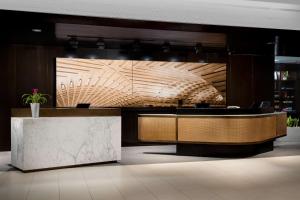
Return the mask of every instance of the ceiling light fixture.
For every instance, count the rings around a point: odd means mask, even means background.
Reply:
[[[99,38],[96,43],[97,49],[102,50],[104,50],[106,48],[104,40],[101,38]]]
[[[71,36],[71,37],[68,41],[69,44],[71,48],[76,49],[78,48],[79,42],[78,43],[77,37],[73,36]]]
[[[141,51],[141,45],[140,40],[134,40],[133,44],[132,45],[132,50],[135,52]]]
[[[38,28],[34,28],[33,27],[32,32],[41,33],[42,31],[42,29]]]
[[[194,48],[195,49],[195,53],[198,54],[204,53],[203,52],[203,47],[201,43],[197,43]]]
[[[165,41],[163,45],[162,46],[162,50],[165,54],[166,53],[170,52],[171,48],[171,47],[170,43],[166,41],[166,43]]]

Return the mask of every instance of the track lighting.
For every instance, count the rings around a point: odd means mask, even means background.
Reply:
[[[164,42],[164,44],[162,46],[162,50],[165,54],[166,53],[170,52],[171,46],[169,42]]]
[[[133,44],[132,45],[132,50],[135,52],[137,52],[141,50],[141,44],[139,40],[134,40]]]
[[[105,49],[105,44],[103,39],[101,38],[99,38],[96,43],[97,49],[101,50]]]
[[[78,48],[79,43],[76,37],[72,36],[68,41],[69,44],[71,48],[76,49]]]
[[[201,54],[203,51],[203,47],[201,43],[197,43],[194,48],[195,50],[196,55],[197,54]]]

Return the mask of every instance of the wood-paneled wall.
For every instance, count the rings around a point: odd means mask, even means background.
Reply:
[[[10,109],[16,107],[22,107],[20,99],[22,94],[30,91],[34,87],[40,88],[41,92],[50,94],[52,97],[46,106],[55,106],[55,58],[64,56],[64,48],[60,46],[23,45],[8,45],[0,47],[0,59],[1,75],[1,91],[0,106],[0,150],[10,150]],[[229,73],[230,84],[227,86],[228,90],[227,100],[229,105],[241,105],[247,106],[251,103],[253,98],[256,98],[255,94],[265,94],[270,97],[272,92],[273,82],[268,77],[267,79],[263,78],[260,80],[260,84],[253,88],[254,80],[252,73],[252,64],[246,64],[251,61],[242,56],[233,59],[242,60],[242,62],[231,63]],[[138,143],[137,126],[137,114],[142,112],[131,110],[127,115],[125,110],[122,115],[127,116],[126,123],[122,129],[122,142],[125,143]],[[270,64],[269,64],[266,71],[257,67],[257,73],[267,74],[270,78]],[[248,69],[241,68],[240,66],[246,66]],[[259,65],[258,66],[264,67],[267,65]],[[155,112],[162,113],[157,111]]]
[[[274,82],[273,78],[274,66],[274,56],[268,55],[262,55],[240,54],[234,54],[229,56],[229,61],[227,75],[227,105],[235,105],[247,108],[251,106],[254,102],[269,101],[273,104],[274,92]]]
[[[41,92],[49,94],[51,96],[46,106],[54,106],[55,90],[55,73],[54,69],[56,56],[61,56],[63,52],[63,48],[59,47],[46,46],[24,45],[11,45],[7,46],[2,46],[0,49],[1,84],[0,117],[0,150],[10,150],[10,110],[14,107],[22,107],[21,98],[22,94],[30,92],[32,88],[39,88]]]
[[[89,24],[96,25],[137,28],[200,32],[202,31],[224,33],[230,38],[229,51],[234,54],[243,53],[261,55],[265,53],[265,48],[261,48],[273,36],[273,30],[265,30],[236,27],[228,27],[204,25],[157,22],[117,19],[108,19],[77,16],[67,16],[37,13],[32,13],[8,11],[0,11],[1,30],[0,35],[0,81],[1,85],[0,90],[1,94],[0,99],[0,150],[10,150],[10,109],[14,107],[18,107],[22,106],[20,98],[23,93],[27,92],[33,87],[38,87],[42,92],[50,94],[52,97],[47,106],[51,106],[55,104],[55,88],[54,63],[55,57],[60,57],[64,56],[64,48],[55,36],[55,23]],[[247,83],[240,84],[244,81],[251,79],[252,84],[255,80],[252,75],[248,59],[240,58],[241,62],[235,64],[230,62],[231,71],[227,71],[232,76],[227,76],[230,82],[227,86],[227,103],[233,105],[250,105],[248,99],[253,99],[258,89],[260,94],[271,94],[273,81],[268,78],[259,80],[260,87],[249,87],[252,85]],[[137,113],[145,111],[132,110],[129,112],[124,110],[123,116],[126,116],[126,122],[122,128],[122,141],[137,142]],[[220,60],[219,54],[213,51],[205,55],[200,55],[206,57],[207,62],[223,62],[227,57],[226,51]],[[106,59],[112,59],[125,54],[119,53],[104,53]],[[194,53],[187,58],[179,53],[176,54],[187,59],[190,58],[194,61],[199,61],[199,56]],[[32,32],[31,28],[40,27],[44,30],[39,34]],[[267,72],[261,72],[270,76],[269,70],[273,67],[268,63]],[[240,66],[247,66],[249,69],[240,70]],[[162,52],[156,52],[157,57],[161,58]],[[260,67],[258,67],[256,72],[260,74]],[[133,58],[142,58],[143,54]],[[154,111],[159,113],[167,111],[164,110],[160,111]],[[262,34],[264,39],[260,39]],[[265,65],[256,65],[261,66],[265,67]],[[271,60],[267,58],[268,62]]]

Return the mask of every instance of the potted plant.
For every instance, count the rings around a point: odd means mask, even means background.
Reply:
[[[289,76],[289,72],[288,71],[284,71],[282,75],[282,80],[287,80]]]
[[[34,118],[38,118],[39,116],[40,104],[48,103],[47,102],[47,98],[45,97],[49,95],[45,94],[39,93],[37,88],[33,88],[35,89],[32,89],[32,94],[26,94],[22,95],[22,99],[25,104],[30,104],[31,108],[32,117]]]
[[[299,118],[292,118],[290,115],[287,119],[287,127],[299,127]]]
[[[280,141],[285,142],[293,143],[294,142],[299,142],[300,140],[300,133],[299,122],[299,118],[292,118],[290,115],[287,119],[287,136],[280,139]]]

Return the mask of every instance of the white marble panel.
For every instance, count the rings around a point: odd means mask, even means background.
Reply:
[[[11,140],[12,144],[12,165],[23,170],[29,170],[87,164],[111,161],[116,161],[121,159],[121,117],[117,116],[107,117],[44,117],[35,119],[31,118],[11,118],[12,134]]]

